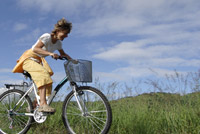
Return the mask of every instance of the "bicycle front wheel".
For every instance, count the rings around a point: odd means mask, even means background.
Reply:
[[[30,113],[33,109],[33,107],[30,98],[27,96],[26,96],[19,102],[19,101],[24,94],[24,92],[23,91],[14,89],[15,90],[9,90],[3,93],[0,97],[0,134],[22,134],[27,132],[30,127],[32,120],[33,122],[33,117],[29,116],[26,116],[25,113]],[[18,102],[18,105],[15,104],[17,104]]]
[[[62,113],[64,123],[68,132],[72,134],[104,134],[108,132],[111,125],[112,119],[112,114],[110,105],[108,101],[104,95],[98,90],[92,87],[87,86],[83,86],[78,88],[77,93],[77,97],[75,96],[73,91],[69,93],[65,100],[63,104],[63,115]],[[80,102],[79,104],[77,103]]]

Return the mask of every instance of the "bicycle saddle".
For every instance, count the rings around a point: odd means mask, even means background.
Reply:
[[[23,74],[24,76],[31,79],[31,75],[26,71],[24,71]]]

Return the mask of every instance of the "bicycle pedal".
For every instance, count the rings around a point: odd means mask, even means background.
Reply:
[[[52,115],[56,112],[42,112],[44,116],[51,115]]]

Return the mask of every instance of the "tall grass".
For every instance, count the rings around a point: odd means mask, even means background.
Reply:
[[[113,122],[109,134],[200,134],[200,89],[199,85],[200,81],[200,71],[193,73],[189,73],[182,75],[175,71],[174,74],[167,75],[162,79],[150,79],[137,81],[133,81],[132,85],[124,84],[117,82],[113,82],[105,84],[98,83],[98,78],[95,82],[95,86],[105,93],[109,99],[111,104],[113,115]],[[47,134],[56,134],[67,133],[62,122],[61,116],[62,102],[56,102],[51,105],[57,109],[56,115],[49,116],[46,122],[41,124],[33,124],[32,128],[28,132],[28,134],[42,133]],[[145,90],[141,87],[145,87],[148,89],[148,93],[140,93]],[[188,90],[191,93],[187,93]]]
[[[200,94],[198,93],[181,96],[178,94],[156,93],[152,93],[150,94],[146,94],[140,95],[136,97],[129,97],[117,100],[111,101],[111,105],[113,114],[113,122],[109,134],[196,134],[200,133]],[[47,134],[56,134],[67,133],[62,122],[61,118],[61,114],[62,102],[57,102],[53,105],[58,111],[53,115],[48,117],[47,121],[41,124],[33,124],[32,128],[28,132],[28,134],[42,133]]]
[[[197,94],[182,96],[175,94],[152,93],[152,94],[141,95],[133,98],[126,98],[113,102],[112,103],[113,112],[114,116],[113,125],[111,129],[111,133],[126,134],[173,134],[171,133],[178,134],[195,134],[200,133],[200,121],[199,117],[200,111],[200,95]]]

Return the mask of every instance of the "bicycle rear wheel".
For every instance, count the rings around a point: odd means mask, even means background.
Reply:
[[[16,106],[16,105],[21,98],[24,94],[24,92],[20,90],[14,89],[13,90],[9,90],[3,93],[0,97],[0,134],[15,134],[17,133],[22,134],[27,132],[30,127],[32,120],[33,122],[33,117],[31,116],[26,116],[25,113],[30,113],[33,109],[32,103],[30,98],[28,96],[24,97],[20,103]]]
[[[82,109],[82,112],[80,109],[76,100],[76,98],[73,91],[69,93],[67,97],[65,99],[63,105],[63,109],[62,114],[64,125],[65,125],[68,132],[72,134],[104,134],[108,132],[111,125],[112,119],[112,114],[110,105],[108,101],[104,95],[98,90],[92,87],[84,86],[78,88],[77,93],[78,93],[77,97],[81,105]]]

